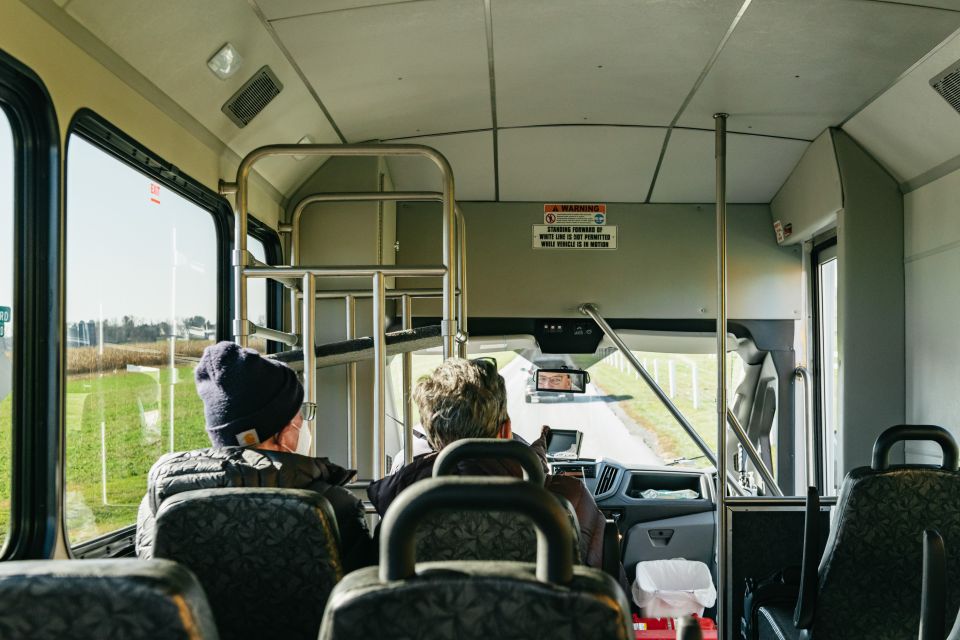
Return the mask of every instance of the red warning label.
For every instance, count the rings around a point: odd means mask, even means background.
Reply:
[[[582,225],[606,225],[606,205],[598,203],[546,203],[544,207],[544,223],[548,225],[559,224]]]

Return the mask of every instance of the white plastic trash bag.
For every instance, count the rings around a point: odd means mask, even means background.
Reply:
[[[705,608],[715,605],[717,593],[709,569],[703,562],[678,559],[642,561],[637,564],[636,577],[631,589],[634,601],[642,610],[642,616],[650,618],[678,617],[695,614],[702,616]]]

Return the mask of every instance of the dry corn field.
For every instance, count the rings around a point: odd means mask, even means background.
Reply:
[[[103,355],[99,355],[99,346],[68,348],[67,367],[68,374],[84,374],[124,370],[128,365],[147,366],[163,366],[169,364],[169,341],[159,341],[150,343],[103,344]],[[214,342],[203,340],[178,340],[176,344],[175,355],[177,365],[182,366],[198,360],[202,354],[204,348]]]

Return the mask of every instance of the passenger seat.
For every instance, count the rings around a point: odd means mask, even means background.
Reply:
[[[344,576],[339,554],[339,537],[335,517],[328,501],[318,493],[309,490],[257,488],[218,488],[179,493],[164,500],[157,513],[153,556],[178,561],[196,574],[208,596],[221,637],[226,640],[240,638],[275,638],[316,640],[323,610],[331,589]]]
[[[760,639],[811,637],[821,640],[853,638],[901,639],[915,637],[920,623],[922,534],[925,529],[939,530],[948,547],[960,548],[960,479],[957,444],[947,430],[934,426],[900,425],[886,430],[875,443],[871,467],[856,468],[847,475],[841,488],[829,540],[821,558],[813,551],[819,547],[816,537],[819,502],[815,489],[808,494],[802,579],[799,600],[792,618],[786,610],[760,608],[759,625]],[[889,466],[887,458],[892,445],[905,440],[932,440],[943,448],[942,466],[914,465]],[[960,606],[960,562],[947,564],[947,610],[955,613]]]
[[[380,565],[353,572],[336,586],[327,604],[320,636],[321,640],[366,640],[372,638],[429,638],[433,640],[487,640],[491,638],[521,638],[532,640],[628,640],[634,637],[626,595],[613,578],[602,571],[572,564],[572,544],[567,515],[546,489],[521,480],[501,477],[446,477],[426,479],[409,487],[391,504],[382,523]],[[519,562],[463,561],[417,563],[415,533],[418,523],[430,513],[451,508],[462,510],[497,510],[524,513],[532,519],[539,533],[536,564]]]
[[[218,637],[211,612],[203,591],[195,577],[185,568],[167,560],[37,560],[33,561],[12,561],[0,563],[0,638],[7,640],[99,640],[116,638],[126,640],[214,640]]]

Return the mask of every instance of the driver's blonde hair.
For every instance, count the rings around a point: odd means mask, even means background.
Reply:
[[[492,438],[497,436],[501,426],[508,420],[505,383],[491,362],[452,358],[446,360],[430,374],[420,379],[412,395],[419,408],[421,421],[431,446],[438,451],[451,443],[464,438]]]

